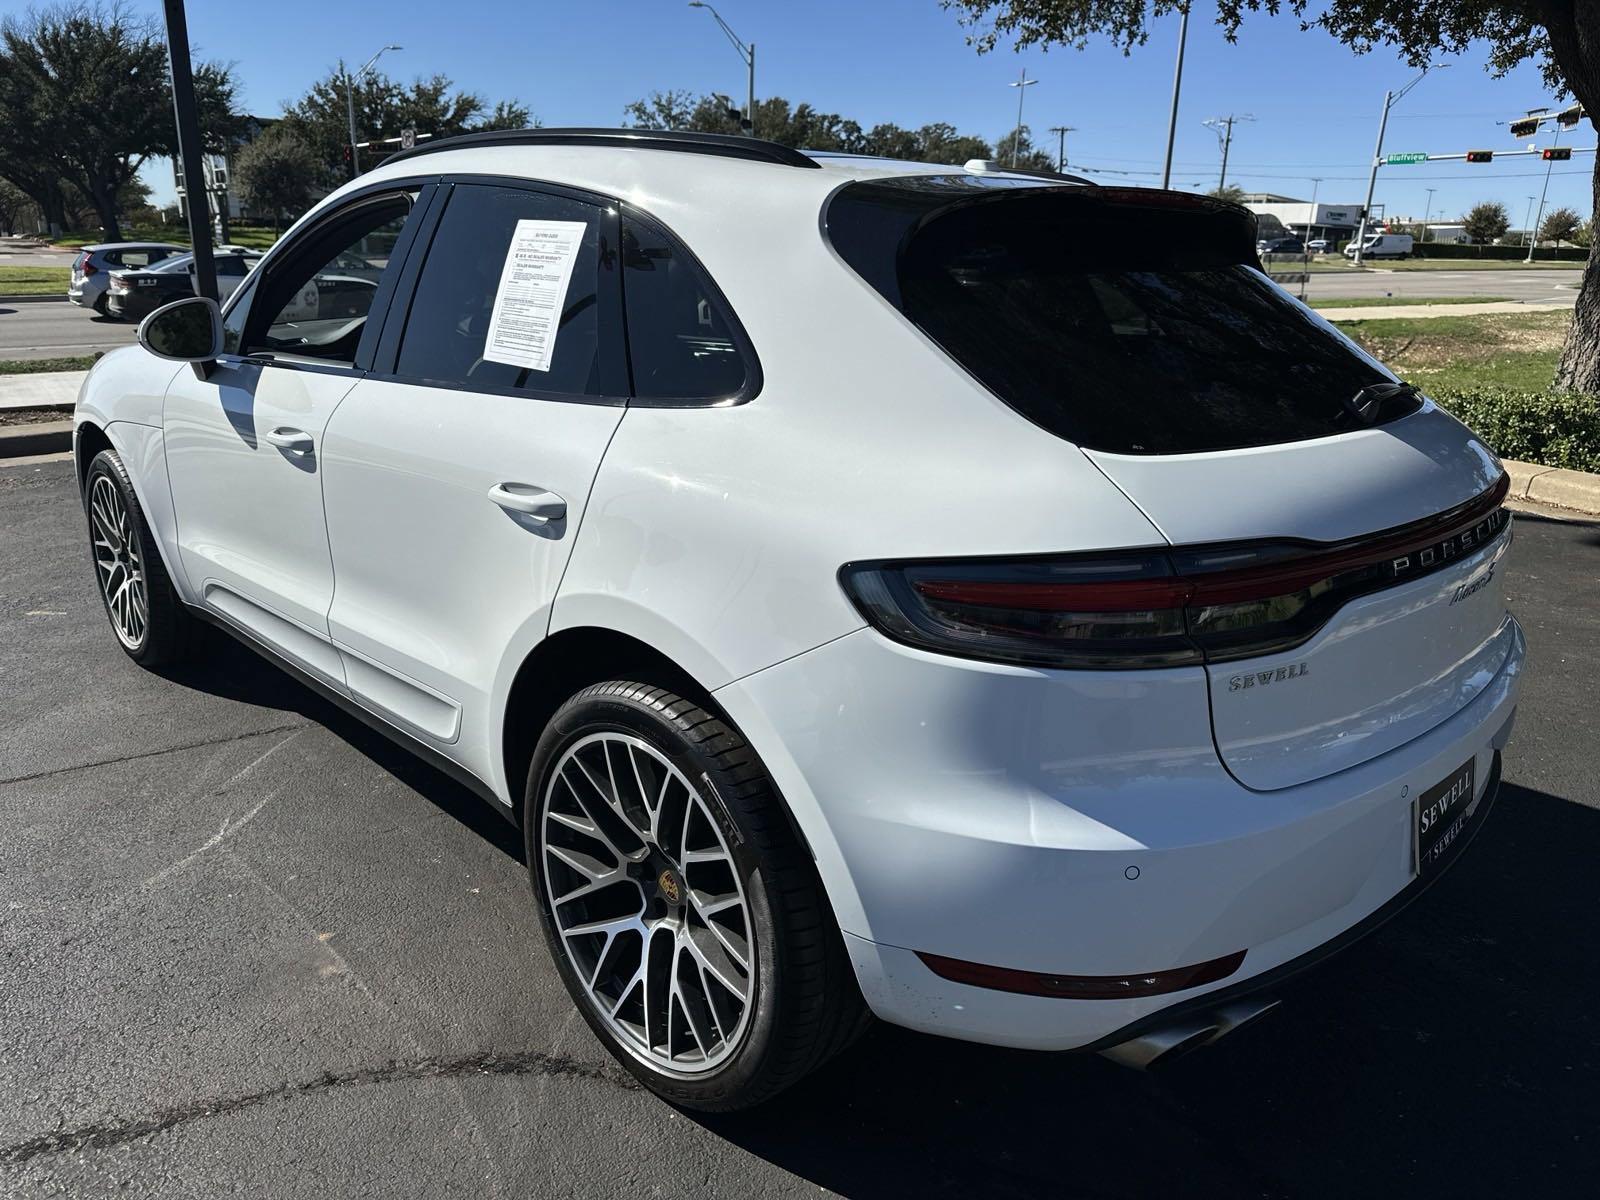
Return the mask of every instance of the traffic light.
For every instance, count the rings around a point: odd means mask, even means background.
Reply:
[[[1557,119],[1559,125],[1566,130],[1576,127],[1586,112],[1581,103],[1572,106],[1558,114]]]
[[[1486,163],[1493,161],[1493,152],[1489,150],[1473,150],[1466,153],[1466,161],[1470,163]]]
[[[1540,118],[1530,118],[1517,121],[1513,121],[1509,126],[1512,137],[1520,139],[1534,136],[1537,132],[1540,124]]]
[[[1567,161],[1571,159],[1571,147],[1554,147],[1543,150],[1542,159],[1550,161]]]

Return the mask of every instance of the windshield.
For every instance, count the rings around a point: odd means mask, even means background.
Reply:
[[[959,364],[1006,403],[1052,433],[1088,448],[1139,455],[1198,452],[1305,440],[1365,426],[1351,400],[1365,387],[1395,379],[1388,371],[1254,268],[1254,233],[1248,213],[1229,206],[1152,190],[1044,186],[981,199],[928,204],[927,189],[905,189],[892,181],[849,185],[836,194],[827,213],[827,232],[842,256]],[[1413,410],[1414,402],[1384,408],[1386,420]]]

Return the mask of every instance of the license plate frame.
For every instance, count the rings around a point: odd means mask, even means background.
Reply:
[[[1437,783],[1417,795],[1412,807],[1413,851],[1414,875],[1421,877],[1432,875],[1448,855],[1450,848],[1469,826],[1480,805],[1476,784],[1476,754]]]

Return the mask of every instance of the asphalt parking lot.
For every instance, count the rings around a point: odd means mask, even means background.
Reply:
[[[1007,1053],[879,1028],[850,1055],[761,1111],[716,1119],[677,1112],[630,1084],[576,1017],[539,941],[516,834],[470,795],[217,635],[203,663],[163,677],[138,669],[119,652],[94,595],[70,463],[0,466],[0,813],[0,1196],[326,1197],[967,1196],[1592,1196],[1600,1163],[1600,868],[1600,525],[1529,516],[1519,519],[1508,588],[1531,641],[1532,668],[1499,804],[1468,854],[1419,904],[1367,941],[1285,991],[1283,1009],[1251,1029],[1150,1076],[1094,1058]]]

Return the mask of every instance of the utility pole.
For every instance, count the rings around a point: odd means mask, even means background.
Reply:
[[[1058,134],[1058,155],[1057,172],[1061,173],[1064,169],[1066,160],[1065,155],[1065,137],[1067,133],[1076,132],[1076,127],[1052,126],[1049,131]]]
[[[1013,141],[1013,147],[1010,164],[1013,168],[1017,166],[1022,128],[1023,99],[1026,87],[1035,84],[1039,81],[1028,79],[1026,75],[1026,67],[1023,66],[1019,80],[1007,85],[1018,89],[1018,104],[1017,123]]]
[[[184,174],[185,206],[191,241],[197,295],[216,301],[218,292],[213,255],[201,141],[199,133],[184,0],[164,0],[164,11],[180,160]]]
[[[1226,176],[1233,129],[1236,122],[1256,120],[1251,114],[1235,115],[1231,114],[1225,117],[1214,118],[1203,122],[1207,127],[1212,128],[1217,135],[1221,146],[1222,163],[1218,189],[1219,193],[1226,188]]]
[[[1542,219],[1542,215],[1548,190],[1548,185],[1554,159],[1547,161],[1547,169],[1545,178],[1533,224],[1530,228],[1530,233],[1528,251],[1526,262],[1531,263],[1538,238],[1538,227]],[[1558,122],[1555,127],[1552,146],[1558,144],[1562,127]]]
[[[1426,200],[1423,225],[1423,233],[1422,240],[1427,241],[1427,232],[1432,213],[1431,198],[1437,189],[1433,188],[1426,189]]]
[[[1168,136],[1162,180],[1162,189],[1170,188],[1171,172],[1174,150],[1189,13],[1189,5],[1186,1],[1182,6],[1180,28],[1170,111]]]
[[[1442,64],[1438,67],[1426,67],[1415,77],[1397,92],[1385,91],[1376,146],[1370,174],[1368,191],[1357,231],[1354,265],[1358,267],[1362,265],[1364,256],[1364,247],[1375,191],[1378,168],[1382,163],[1387,121],[1391,107],[1424,79],[1430,70],[1443,69],[1450,64]]]
[[[1529,203],[1525,218],[1525,241],[1531,245],[1533,234],[1531,226],[1532,216],[1532,211],[1536,198],[1531,195],[1527,197]]]

